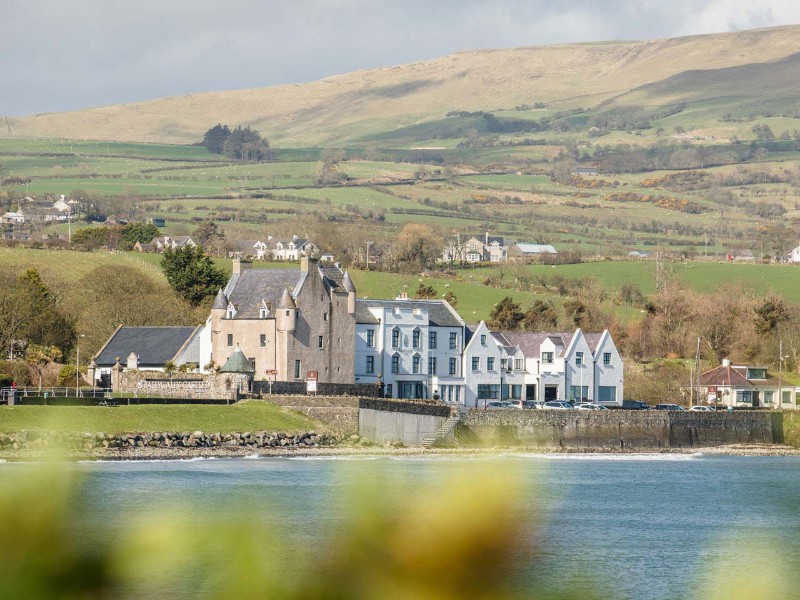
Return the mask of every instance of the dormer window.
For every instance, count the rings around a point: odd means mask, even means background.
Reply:
[[[237,312],[235,306],[231,303],[229,303],[226,313],[227,318],[231,319],[235,317]]]
[[[266,319],[268,315],[270,309],[269,305],[265,302],[262,301],[262,303],[259,312],[259,317],[262,319]]]

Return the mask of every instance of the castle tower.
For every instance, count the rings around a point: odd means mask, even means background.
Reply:
[[[345,272],[342,280],[344,289],[348,292],[348,299],[347,306],[348,314],[354,315],[356,311],[356,289],[349,274],[349,272]]]
[[[284,289],[283,293],[276,312],[276,327],[278,331],[290,333],[295,331],[297,315],[297,307],[288,289]]]

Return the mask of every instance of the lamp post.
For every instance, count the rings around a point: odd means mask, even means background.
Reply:
[[[76,399],[79,395],[80,379],[80,343],[80,338],[85,337],[85,334],[79,334],[77,338],[76,349]]]

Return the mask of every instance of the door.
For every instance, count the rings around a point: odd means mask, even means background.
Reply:
[[[759,407],[760,405],[760,392],[756,391],[752,391],[752,406],[755,407]]]
[[[558,386],[546,385],[544,391],[544,400],[545,402],[549,401],[553,401],[558,399]]]
[[[532,385],[526,385],[526,391],[525,400],[530,402],[534,402],[537,400],[536,393],[536,385],[534,384]]]

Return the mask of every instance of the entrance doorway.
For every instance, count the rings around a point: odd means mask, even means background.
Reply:
[[[534,402],[537,400],[536,391],[536,385],[535,384],[531,385],[526,385],[525,400],[529,402]]]
[[[544,391],[544,402],[550,401],[554,401],[558,399],[558,386],[552,385],[546,385]]]

